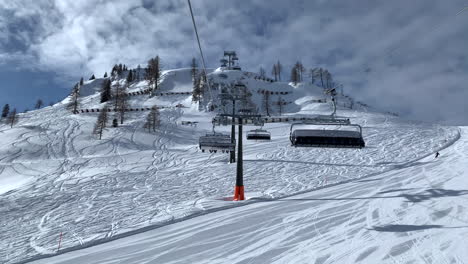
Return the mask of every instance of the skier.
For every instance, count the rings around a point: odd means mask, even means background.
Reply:
[[[437,158],[441,155],[440,154],[439,152],[436,152],[435,158]]]

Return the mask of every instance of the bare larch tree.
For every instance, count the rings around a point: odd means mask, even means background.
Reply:
[[[156,133],[156,129],[160,126],[160,114],[158,109],[157,106],[154,106],[148,115],[146,119],[146,124],[145,122],[144,128],[148,129],[148,132],[151,133],[151,131]]]
[[[108,108],[106,105],[100,112],[99,117],[98,115],[97,121],[94,128],[93,133],[93,134],[98,135],[100,140],[102,139],[103,132],[106,127],[107,127],[108,117]]]
[[[18,122],[19,116],[18,116],[16,108],[14,110],[9,113],[8,118],[8,125],[9,123],[12,129],[14,125]]]
[[[120,120],[120,124],[123,124],[124,122],[126,110],[129,106],[128,99],[128,97],[126,93],[126,90],[129,84],[127,83],[124,85],[120,85],[120,84],[118,81],[114,87],[115,90],[113,98],[114,100],[114,108],[115,110],[118,114]]]

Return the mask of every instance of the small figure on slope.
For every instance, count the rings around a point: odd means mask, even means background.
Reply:
[[[436,151],[435,158],[437,158],[441,155],[439,154],[441,153],[437,152]]]

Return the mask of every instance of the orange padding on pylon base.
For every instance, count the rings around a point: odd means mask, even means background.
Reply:
[[[233,199],[234,201],[245,200],[244,191],[244,186],[235,186],[235,190]]]

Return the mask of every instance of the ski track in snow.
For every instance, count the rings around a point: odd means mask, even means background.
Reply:
[[[300,263],[465,263],[468,258],[465,238],[468,233],[468,218],[466,214],[467,191],[468,128],[463,128],[460,140],[446,149],[440,158],[435,159],[432,155],[409,163],[403,167],[362,179],[298,195],[273,200],[263,199],[258,203],[216,212],[107,243],[34,262],[35,264],[124,263]]]
[[[161,111],[162,123],[157,133],[149,134],[142,129],[142,113],[129,113],[126,118],[131,121],[117,129],[108,129],[100,142],[90,135],[96,118],[92,115],[71,115],[61,105],[24,115],[19,126],[12,129],[0,124],[3,139],[0,145],[0,177],[11,173],[26,176],[34,179],[21,188],[0,194],[0,263],[16,263],[40,254],[52,254],[56,252],[60,231],[64,234],[62,248],[74,247],[150,226],[159,226],[203,212],[236,205],[222,200],[232,195],[235,179],[236,164],[228,164],[228,155],[203,153],[197,149],[197,138],[211,128],[206,114],[184,110],[165,110]],[[341,114],[351,116],[354,123],[365,124],[364,135],[367,145],[364,149],[338,149],[294,148],[289,145],[289,124],[269,124],[264,127],[272,131],[272,140],[268,142],[244,141],[244,166],[246,193],[249,198],[276,199],[338,183],[407,167],[410,163],[449,145],[458,137],[457,128],[423,124],[404,123],[386,115],[343,110]],[[363,256],[379,249],[367,248],[367,254],[354,239],[356,235],[372,238],[372,232],[360,230],[355,222],[364,217],[369,226],[382,225],[382,217],[393,219],[399,215],[393,211],[385,210],[370,199],[357,205],[336,203],[335,207],[321,209],[303,217],[316,219],[317,224],[311,227],[305,223],[301,228],[314,232],[321,241],[336,240],[329,231],[328,221],[335,219],[333,228],[341,228],[354,231],[343,238],[350,246],[362,252]],[[248,255],[270,245],[271,241],[258,241],[245,241],[245,249],[237,254]],[[300,232],[272,219],[271,224],[289,239],[293,239],[292,234],[301,237]],[[188,116],[198,118],[200,127],[185,127],[176,124]],[[350,256],[339,254],[332,254],[321,262],[340,262]],[[376,208],[377,220],[373,220],[373,214],[362,210],[369,207]],[[356,189],[356,195],[361,195],[370,189]],[[227,242],[232,234],[227,234],[219,243]],[[429,243],[422,237],[413,244]],[[326,243],[319,247],[324,252],[328,252]],[[290,219],[287,221],[300,223],[301,219]],[[301,114],[316,113],[304,109]],[[413,178],[408,178],[406,184],[412,184]],[[394,185],[402,185],[397,178]],[[364,187],[373,185],[363,181]],[[339,216],[332,213],[339,209]],[[389,253],[389,258],[398,258]],[[283,240],[275,243],[287,243]],[[304,244],[304,250],[310,247]],[[287,247],[281,250],[287,252]]]

